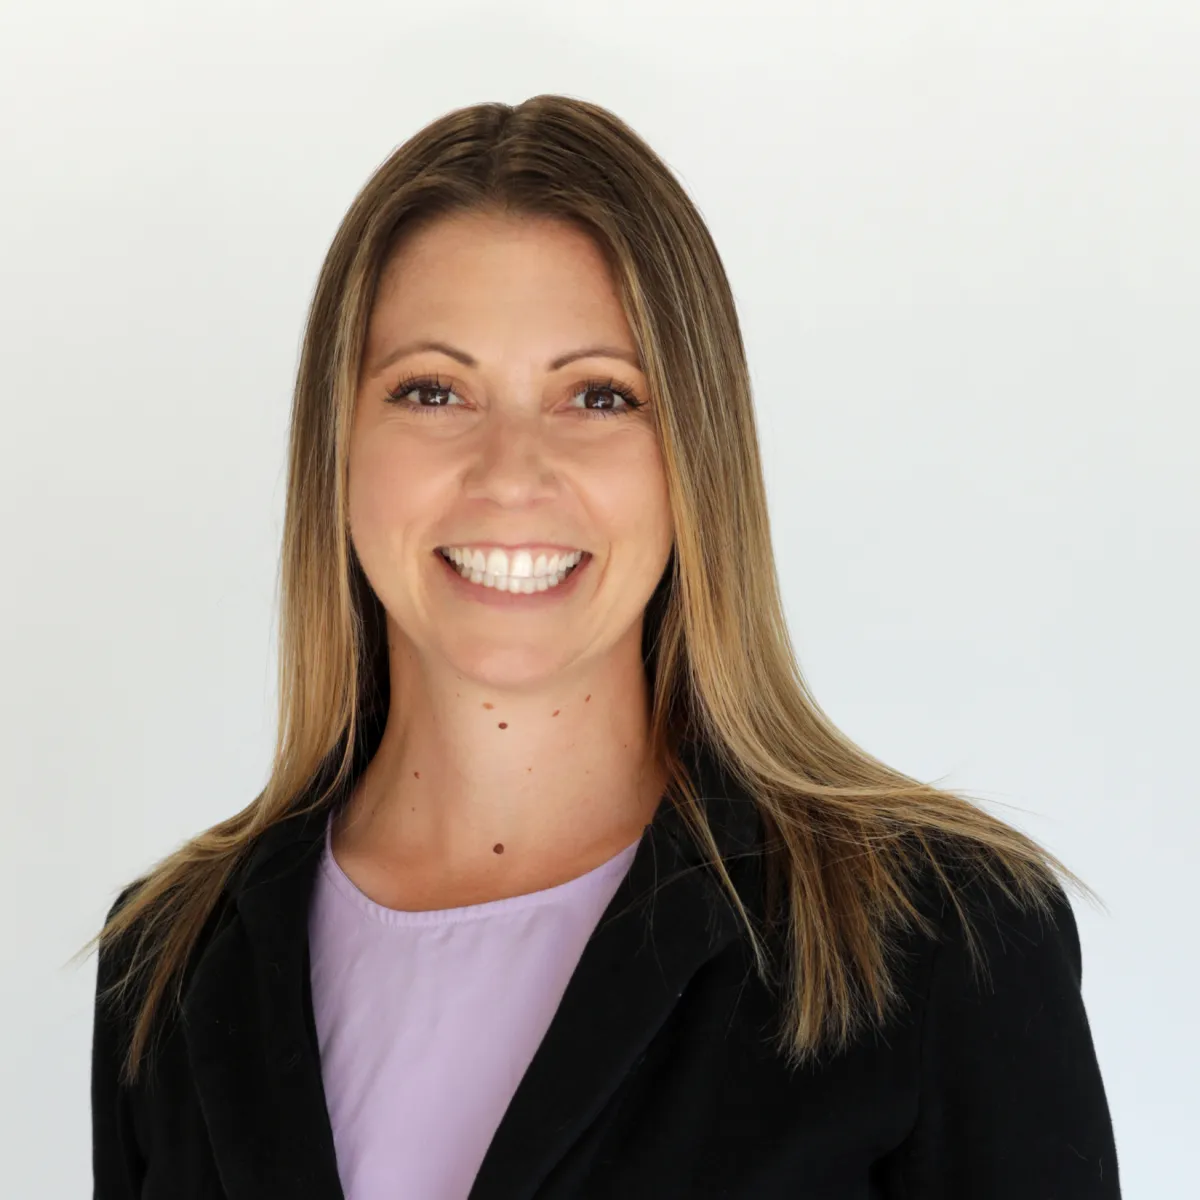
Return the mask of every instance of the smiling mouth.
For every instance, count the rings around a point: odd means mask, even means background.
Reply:
[[[565,569],[542,575],[524,576],[494,574],[456,563],[445,551],[440,548],[435,551],[464,581],[472,584],[514,594],[531,594],[554,589],[579,568],[587,563],[592,556],[586,551],[578,552],[580,557]]]

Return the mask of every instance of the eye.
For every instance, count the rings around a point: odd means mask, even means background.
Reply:
[[[443,409],[463,407],[461,403],[450,404],[449,397],[459,397],[450,384],[437,375],[412,375],[402,379],[386,393],[386,401],[407,411],[422,415],[433,415]],[[612,377],[585,379],[573,393],[572,399],[584,396],[584,405],[571,407],[581,408],[589,417],[606,418],[631,414],[644,405],[632,387]],[[589,395],[597,395],[600,399],[599,407],[588,402]]]
[[[390,390],[386,393],[386,400],[406,410],[423,415],[432,415],[445,408],[459,406],[446,403],[423,404],[422,393],[448,396],[456,396],[448,383],[444,383],[438,376],[409,376],[401,380]],[[417,394],[414,400],[407,398],[413,393]]]
[[[585,401],[583,407],[589,416],[604,418],[627,415],[642,407],[643,403],[631,387],[610,377],[605,379],[589,379],[584,381],[574,396],[585,395]],[[589,393],[600,393],[608,407],[592,407],[588,405],[586,398]],[[617,407],[618,403],[624,407]]]

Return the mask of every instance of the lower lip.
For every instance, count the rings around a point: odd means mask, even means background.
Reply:
[[[486,605],[502,608],[536,608],[565,599],[575,590],[579,576],[587,570],[593,556],[587,552],[561,583],[541,591],[535,590],[527,594],[522,592],[515,593],[474,583],[463,577],[455,566],[435,549],[433,553],[444,569],[452,586],[456,586],[464,597]]]

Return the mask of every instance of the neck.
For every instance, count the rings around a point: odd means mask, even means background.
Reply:
[[[355,786],[337,836],[349,853],[386,859],[394,868],[457,875],[538,869],[535,865],[598,862],[634,841],[653,816],[666,787],[666,771],[654,758],[648,743],[649,691],[641,658],[640,625],[604,659],[522,686],[492,684],[422,660],[411,645],[393,636],[390,656],[391,704],[380,746]]]

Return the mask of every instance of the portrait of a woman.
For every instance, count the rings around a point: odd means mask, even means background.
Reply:
[[[450,111],[395,149],[351,203],[323,262],[306,322],[292,406],[281,567],[278,733],[263,792],[120,890],[101,935],[90,1074],[96,1200],[618,1200],[1110,1200],[1120,1195],[1112,1124],[1082,996],[1080,940],[1066,888],[1088,887],[1035,840],[956,793],[913,779],[861,750],[825,715],[796,666],[780,594],[746,356],[729,281],[705,221],[665,162],[612,111],[577,99],[544,95]]]

